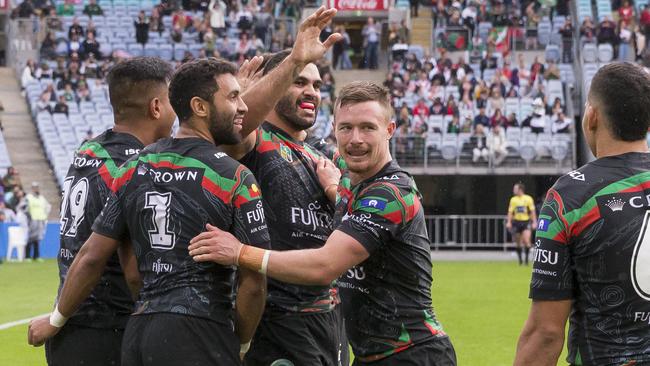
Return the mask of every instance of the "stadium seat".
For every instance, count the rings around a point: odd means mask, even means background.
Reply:
[[[585,63],[594,63],[597,61],[598,51],[597,46],[593,43],[586,43],[582,49],[582,53],[583,59]]]
[[[614,52],[613,47],[609,44],[600,44],[598,47],[598,58],[601,63],[607,63],[612,61]]]
[[[518,150],[521,157],[524,161],[529,162],[535,158],[536,156],[536,149],[534,145],[532,144],[526,144],[522,143]]]
[[[560,48],[558,45],[554,44],[550,44],[546,46],[545,53],[545,58],[547,62],[552,61],[557,63],[560,61],[561,55]]]
[[[25,248],[27,244],[27,233],[23,227],[19,226],[10,226],[7,228],[8,236],[8,245],[6,258],[7,262],[11,260],[13,250],[16,249],[16,256],[18,260],[22,262],[24,260],[25,252]]]

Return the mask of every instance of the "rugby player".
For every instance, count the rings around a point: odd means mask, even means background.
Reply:
[[[532,302],[530,313],[518,342],[515,365],[556,365],[564,343],[565,326],[570,313],[567,362],[572,365],[588,365],[611,366],[650,364],[650,238],[649,234],[650,208],[650,156],[646,139],[650,122],[650,75],[637,65],[630,63],[612,63],[601,67],[593,78],[587,98],[582,124],[585,139],[591,151],[597,159],[560,178],[548,192],[540,213],[535,244],[536,248],[530,291]]]
[[[165,61],[156,58],[140,57],[125,60],[112,67],[107,77],[110,99],[114,112],[115,126],[82,145],[77,151],[63,184],[63,200],[61,210],[61,232],[58,259],[60,283],[59,293],[66,278],[69,268],[81,247],[91,234],[91,226],[101,211],[108,198],[113,177],[124,162],[147,145],[170,135],[175,115],[168,98],[168,86],[173,70]],[[46,356],[49,365],[120,365],[122,336],[129,316],[133,310],[134,303],[123,273],[118,257],[115,253],[108,261],[98,284],[58,334],[45,344]],[[136,272],[129,277],[132,281],[133,292],[137,295],[140,277]]]
[[[250,341],[263,310],[265,297],[265,282],[262,275],[246,269],[239,271],[235,313],[232,308],[235,268],[228,266],[196,264],[187,252],[190,239],[210,223],[258,246],[267,246],[269,241],[259,189],[251,172],[216,148],[215,144],[237,143],[241,138],[240,131],[247,108],[240,95],[234,65],[217,59],[202,59],[185,64],[177,70],[169,87],[169,99],[181,123],[177,138],[165,138],[145,148],[120,169],[112,184],[112,194],[93,227],[93,233],[78,254],[69,271],[55,310],[49,319],[41,319],[30,325],[29,342],[37,345],[56,332],[89,293],[101,274],[100,269],[120,244],[128,238],[132,244],[143,284],[134,314],[130,318],[124,335],[122,365],[239,365],[241,345]]]
[[[510,199],[507,217],[506,228],[511,231],[515,242],[518,259],[520,266],[524,263],[522,256],[522,248],[525,252],[525,264],[528,265],[529,261],[529,256],[531,245],[531,222],[533,227],[537,227],[537,220],[534,202],[531,196],[525,194],[525,188],[524,184],[520,182],[513,185],[513,192],[514,196]]]
[[[211,226],[191,241],[190,253],[197,262],[217,262],[225,265],[234,264],[263,273],[280,281],[305,285],[328,285],[338,278],[345,320],[345,327],[355,355],[354,365],[456,365],[455,353],[450,341],[436,317],[431,304],[431,270],[430,245],[418,190],[412,177],[392,160],[389,149],[389,141],[395,130],[395,123],[391,121],[392,110],[386,89],[370,82],[354,82],[342,88],[336,103],[334,127],[340,153],[347,165],[347,171],[338,188],[337,201],[333,232],[322,247],[302,250],[270,251],[246,245],[228,233]],[[319,176],[327,177],[332,175],[320,171],[337,168],[322,159],[319,168]]]

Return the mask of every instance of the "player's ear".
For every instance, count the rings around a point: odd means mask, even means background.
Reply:
[[[208,115],[208,107],[206,101],[199,97],[194,96],[190,101],[190,106],[192,110],[193,114],[199,117],[207,117]]]
[[[150,116],[154,119],[159,119],[162,115],[162,103],[159,98],[154,98],[150,100],[148,108]]]
[[[396,128],[396,124],[395,121],[391,120],[390,120],[387,127],[388,137],[389,141],[391,139],[394,133]]]

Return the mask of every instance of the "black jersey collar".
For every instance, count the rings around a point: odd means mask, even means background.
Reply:
[[[395,160],[391,160],[383,166],[378,173],[362,181],[354,186],[358,186],[363,184],[367,184],[376,180],[381,177],[382,177],[394,174],[401,173],[410,175],[402,169]]]
[[[623,164],[630,162],[646,163],[650,163],[650,152],[630,152],[617,155],[604,157],[596,160],[591,163],[598,166],[609,167],[619,167]]]
[[[263,124],[263,128],[269,131],[280,135],[284,137],[288,140],[292,142],[301,145],[305,144],[304,143],[304,141],[300,141],[295,139],[285,131],[282,129],[278,127],[267,121],[266,120]]]
[[[103,135],[104,135],[106,139],[117,138],[128,140],[129,144],[134,146],[135,147],[144,148],[145,146],[138,138],[133,135],[129,133],[123,132],[117,132],[112,129],[112,128],[106,130]]]

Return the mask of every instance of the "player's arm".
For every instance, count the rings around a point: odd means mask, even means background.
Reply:
[[[142,279],[138,269],[137,260],[131,244],[127,239],[118,249],[118,255],[125,278],[133,299],[137,301],[142,284]]]
[[[513,217],[514,207],[512,199],[511,199],[509,203],[509,205],[507,215],[506,228],[510,230],[512,227],[512,221]]]
[[[82,247],[72,263],[60,294],[58,303],[52,315],[39,318],[30,322],[28,334],[28,341],[30,345],[39,346],[43,344],[45,340],[55,335],[60,329],[68,318],[73,315],[82,302],[89,296],[93,288],[99,281],[108,260],[113,255],[120,245],[120,241],[99,234],[93,233]]]
[[[261,274],[244,268],[240,268],[239,273],[239,281],[236,302],[236,332],[239,338],[243,353],[247,351],[248,346],[254,334],[258,324],[264,311],[266,296],[266,282],[265,277]]]
[[[572,300],[563,300],[561,301],[533,301],[529,315],[518,341],[516,354],[514,364],[516,366],[535,365],[542,366],[556,366],[564,343],[565,327],[571,308]]]
[[[246,89],[241,97],[249,108],[244,118],[241,134],[243,138],[241,144],[222,146],[223,150],[237,161],[254,148],[256,141],[256,130],[306,65],[322,58],[330,47],[343,37],[337,33],[332,34],[324,42],[320,42],[320,33],[336,14],[336,9],[327,9],[321,7],[300,25],[291,53],[285,60],[272,71]]]
[[[254,271],[263,273],[275,279],[286,282],[305,285],[328,285],[348,269],[362,262],[369,257],[369,253],[361,243],[351,236],[337,229],[332,233],[323,247],[316,249],[312,249],[285,251],[276,251],[266,250],[243,244],[232,235],[215,227],[208,225],[207,230],[191,240],[189,248],[191,254],[197,262],[211,261],[226,265],[236,265]]]

